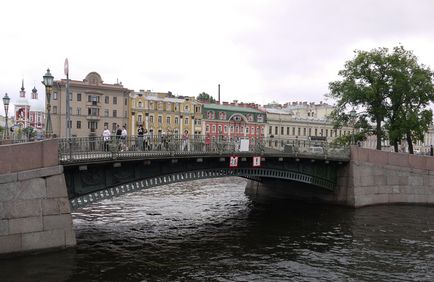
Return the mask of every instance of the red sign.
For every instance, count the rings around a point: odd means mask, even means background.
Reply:
[[[229,167],[231,168],[235,168],[238,167],[238,156],[231,156],[230,159]]]
[[[253,159],[253,167],[260,167],[261,165],[261,157],[259,156],[254,156]]]

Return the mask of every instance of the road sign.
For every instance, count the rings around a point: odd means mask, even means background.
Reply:
[[[253,167],[260,167],[261,165],[261,156],[254,156],[253,159]]]
[[[231,168],[235,168],[238,167],[238,156],[231,156],[230,159],[229,167]]]

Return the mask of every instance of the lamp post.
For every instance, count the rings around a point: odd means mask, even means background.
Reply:
[[[350,115],[352,126],[352,132],[351,141],[351,145],[354,145],[355,143],[354,132],[355,120],[356,116],[356,112],[353,107],[353,109],[350,111]]]
[[[45,133],[47,137],[51,137],[52,132],[51,115],[50,116],[51,106],[50,102],[51,98],[51,94],[53,85],[53,80],[54,78],[51,74],[49,69],[47,69],[47,73],[43,76],[43,82],[41,82],[45,85],[46,91],[46,104],[47,116]]]
[[[3,101],[5,113],[5,125],[6,137],[7,139],[9,135],[8,124],[8,110],[10,99],[7,94],[6,92],[4,98],[3,96]]]

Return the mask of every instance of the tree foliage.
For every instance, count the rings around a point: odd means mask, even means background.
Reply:
[[[211,103],[215,103],[216,101],[212,96],[204,92],[203,92],[199,94],[196,99],[200,101]]]
[[[396,46],[391,52],[386,48],[379,48],[368,51],[355,51],[356,55],[352,60],[346,62],[343,70],[339,71],[342,80],[331,82],[329,86],[330,92],[328,96],[337,100],[336,108],[331,115],[336,127],[351,124],[350,109],[355,107],[363,113],[357,115],[357,120],[351,123],[368,134],[375,134],[377,138],[377,149],[381,150],[381,138],[388,138],[397,152],[398,144],[403,138],[407,141],[410,153],[413,153],[413,142],[422,141],[425,133],[432,121],[432,111],[427,108],[430,102],[434,101],[434,89],[432,81],[433,73],[429,68],[419,64],[415,55],[410,51],[405,50],[403,46]]]

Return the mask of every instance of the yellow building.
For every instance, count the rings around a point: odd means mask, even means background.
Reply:
[[[202,134],[201,118],[202,109],[202,105],[196,101],[194,97],[175,97],[170,93],[145,91],[141,90],[142,91],[130,93],[129,125],[128,128],[132,135],[137,135],[137,130],[140,124],[152,135],[160,135],[163,133],[179,135],[187,129],[190,135],[198,135]]]

